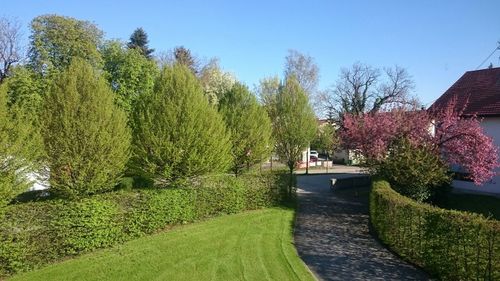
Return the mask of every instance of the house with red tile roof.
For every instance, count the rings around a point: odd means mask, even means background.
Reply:
[[[495,145],[500,146],[500,67],[466,72],[460,79],[459,79],[439,98],[434,103],[430,108],[431,110],[445,107],[451,100],[456,99],[456,109],[464,116],[470,116],[475,115],[482,119],[481,124],[486,134],[493,138]],[[479,187],[470,182],[461,180],[454,180],[452,185],[456,188],[469,191],[492,193],[500,194],[500,176],[497,175],[489,182]]]

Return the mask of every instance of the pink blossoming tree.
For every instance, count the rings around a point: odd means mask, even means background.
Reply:
[[[429,147],[443,158],[450,165],[458,165],[463,168],[469,173],[469,177],[477,185],[487,182],[495,175],[495,168],[499,167],[498,160],[498,149],[494,144],[492,138],[486,136],[480,125],[480,120],[475,116],[461,117],[461,112],[456,110],[456,102],[452,101],[447,107],[439,111],[432,112],[423,110],[408,111],[399,109],[393,109],[389,111],[369,114],[344,116],[341,137],[345,148],[358,150],[367,160],[383,160],[391,146],[396,140],[404,138],[415,144]]]

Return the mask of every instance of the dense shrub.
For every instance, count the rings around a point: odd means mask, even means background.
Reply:
[[[495,220],[489,220],[477,214],[442,209],[423,203],[419,203],[401,195],[394,191],[386,181],[374,181],[372,191],[370,195],[370,216],[371,222],[380,239],[393,250],[406,259],[422,267],[434,276],[444,280],[500,280],[500,222]]]
[[[276,205],[282,200],[287,181],[283,174],[254,175],[248,174],[237,178],[231,175],[204,177],[187,186],[173,186],[166,188],[122,190],[115,192],[91,196],[71,203],[58,199],[7,205],[4,218],[0,223],[0,277],[21,271],[29,270],[69,255],[73,255],[108,246],[160,230],[170,225],[186,223],[209,217]]]
[[[80,197],[110,190],[117,184],[129,158],[130,134],[125,113],[115,105],[113,93],[98,71],[93,69],[91,65],[79,59],[75,59],[68,68],[57,76],[45,100],[43,110],[43,134],[50,177],[51,189],[66,197]]]
[[[394,143],[386,158],[382,160],[379,165],[374,165],[377,175],[388,180],[392,187],[401,194],[421,202],[428,200],[437,190],[449,184],[450,178],[447,172],[447,166],[432,149],[423,145],[418,145],[412,144],[408,139],[401,139]]]

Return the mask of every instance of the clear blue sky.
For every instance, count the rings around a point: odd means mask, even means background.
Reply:
[[[28,24],[37,15],[52,13],[93,21],[106,33],[106,37],[127,40],[134,28],[142,26],[148,32],[151,47],[165,51],[182,44],[201,57],[218,57],[224,69],[235,74],[237,78],[252,87],[262,77],[282,73],[284,58],[288,49],[294,49],[313,56],[320,68],[320,88],[326,88],[332,85],[337,79],[340,68],[348,66],[357,61],[367,63],[377,67],[399,65],[408,69],[416,83],[415,93],[427,104],[432,102],[467,70],[473,70],[492,52],[500,38],[500,0],[434,1],[263,1],[123,1],[89,0],[85,1],[55,0],[36,1],[32,0],[0,0],[0,16],[17,17],[25,27],[25,37],[29,36]],[[484,66],[488,65],[490,61],[496,66],[500,65],[500,50]]]

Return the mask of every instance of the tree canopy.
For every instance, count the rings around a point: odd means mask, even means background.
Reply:
[[[31,31],[29,53],[28,52],[30,66],[38,73],[43,73],[54,68],[60,70],[68,66],[73,58],[80,58],[85,60],[93,66],[100,66],[102,62],[101,56],[98,49],[102,42],[103,32],[93,23],[59,15],[42,15],[33,19],[31,23]]]
[[[286,78],[285,83],[280,88],[275,99],[272,118],[273,126],[273,132],[276,142],[276,151],[279,156],[287,165],[291,173],[292,173],[303,152],[309,145],[315,135],[317,127],[316,118],[313,111],[306,94],[294,76]]]
[[[146,58],[141,54],[140,50],[135,48],[131,49],[125,48],[123,44],[118,41],[110,41],[105,44],[102,53],[104,64],[104,69],[106,72],[106,77],[113,90],[117,95],[118,103],[127,113],[130,112],[134,104],[138,98],[152,91],[154,85],[154,81],[159,72],[159,70],[155,62]]]
[[[415,84],[406,69],[396,66],[393,68],[384,68],[383,72],[379,69],[362,63],[355,63],[349,68],[342,68],[338,79],[332,90],[323,93],[321,98],[323,107],[329,117],[338,121],[342,121],[342,116],[346,114],[361,115],[369,112],[374,113],[388,106],[396,106],[400,107],[406,105],[414,106],[418,102],[410,94]]]

